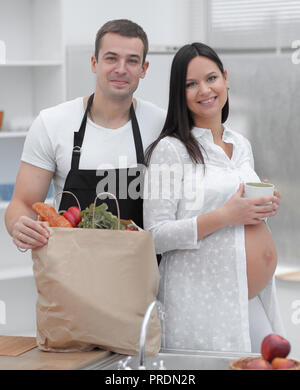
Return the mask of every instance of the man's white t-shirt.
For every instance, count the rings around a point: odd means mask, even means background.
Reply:
[[[21,160],[41,168],[54,172],[53,181],[55,194],[62,191],[71,165],[74,132],[78,132],[84,113],[83,96],[75,99],[41,111],[30,128],[26,138]],[[90,169],[94,170],[101,169],[125,168],[137,166],[135,146],[131,124],[131,120],[118,129],[110,129],[102,127],[94,123],[88,118],[81,152],[79,169]],[[144,150],[158,137],[164,125],[166,114],[164,110],[149,102],[137,98],[136,111],[135,111],[141,134]]]

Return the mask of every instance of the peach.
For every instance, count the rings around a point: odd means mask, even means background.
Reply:
[[[289,353],[291,348],[289,341],[282,337],[276,334],[268,334],[263,340],[261,344],[261,354],[263,358],[271,362],[275,357],[285,358]]]
[[[272,360],[272,367],[275,369],[288,369],[293,368],[297,365],[292,360],[284,358],[278,357],[277,357]]]
[[[272,369],[272,365],[267,361],[265,359],[259,358],[254,358],[248,362],[246,366],[246,369],[264,370],[268,370]]]

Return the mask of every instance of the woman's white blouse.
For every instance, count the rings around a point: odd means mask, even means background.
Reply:
[[[172,137],[163,138],[154,150],[146,175],[144,195],[144,229],[152,231],[155,244],[156,252],[162,254],[160,269],[161,277],[158,298],[163,304],[165,313],[162,329],[162,346],[166,348],[239,351],[251,351],[248,315],[248,297],[244,232],[244,226],[227,226],[197,241],[197,216],[211,211],[221,206],[238,190],[240,183],[250,181],[259,181],[259,177],[255,174],[251,146],[248,140],[240,134],[225,127],[222,141],[233,144],[233,152],[231,160],[222,148],[214,143],[211,130],[193,127],[192,132],[201,146],[205,164],[205,171],[202,164],[193,164],[184,145],[178,140]],[[275,293],[274,277],[260,295],[266,311],[275,331],[282,332]]]

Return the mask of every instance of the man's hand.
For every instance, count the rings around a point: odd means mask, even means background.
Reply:
[[[29,217],[25,216],[21,216],[14,226],[12,231],[12,235],[13,241],[18,248],[25,249],[33,249],[42,246],[48,243],[49,232],[46,226],[50,226],[48,222],[35,221]]]
[[[15,244],[19,249],[31,249],[45,245],[48,242],[49,232],[47,228],[48,223],[35,220],[36,216],[32,208],[32,204],[39,201],[44,202],[54,173],[27,163],[21,162],[12,199],[6,211],[5,218],[6,226],[9,233],[12,237]]]

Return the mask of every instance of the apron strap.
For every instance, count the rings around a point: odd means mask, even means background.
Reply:
[[[84,137],[85,132],[88,113],[92,104],[94,96],[94,93],[89,97],[87,105],[79,130],[76,132],[74,132],[73,147],[72,157],[71,168],[73,169],[77,169],[79,168],[79,164],[81,152],[81,149]]]
[[[86,126],[88,113],[92,104],[94,96],[94,92],[89,98],[85,112],[78,132],[74,132],[72,159],[71,166],[72,170],[79,170],[79,164],[81,152],[81,149],[83,142]],[[139,164],[144,164],[144,152],[142,140],[139,127],[135,113],[133,102],[130,107],[130,115],[135,146],[137,162]]]
[[[142,140],[139,127],[135,113],[134,107],[132,102],[130,109],[130,113],[132,125],[133,134],[134,138],[136,152],[137,164],[144,164],[144,152]]]

